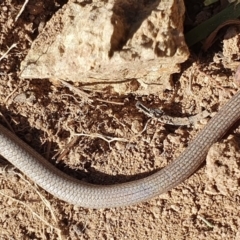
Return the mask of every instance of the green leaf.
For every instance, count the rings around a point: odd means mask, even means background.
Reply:
[[[206,21],[200,24],[191,30],[185,35],[185,39],[188,46],[190,47],[202,40],[204,39],[220,25],[224,23],[225,21],[238,18],[240,15],[240,4],[230,4],[229,6]]]

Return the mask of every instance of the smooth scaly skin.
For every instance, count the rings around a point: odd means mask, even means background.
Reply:
[[[186,179],[197,170],[204,160],[211,145],[221,138],[226,132],[240,117],[240,91],[209,121],[206,126],[189,145],[187,149],[174,161],[165,168],[150,176],[142,179],[126,183],[106,186],[89,184],[70,177],[57,169],[41,156],[26,144],[9,131],[0,125],[0,154],[36,183],[48,192],[60,199],[72,204],[88,208],[102,208],[119,207],[138,203],[149,199],[171,189]]]

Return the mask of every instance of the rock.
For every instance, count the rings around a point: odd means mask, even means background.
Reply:
[[[70,1],[55,14],[35,41],[21,65],[21,78],[46,78],[61,79],[74,82],[79,82],[80,86],[90,89],[102,89],[107,88],[119,93],[125,93],[132,92],[144,94],[155,93],[169,87],[172,74],[180,70],[179,64],[185,61],[189,57],[189,52],[185,42],[183,32],[184,5],[182,0],[159,1],[129,0],[120,0],[94,1]]]

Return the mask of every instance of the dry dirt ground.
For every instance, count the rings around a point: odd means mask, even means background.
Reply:
[[[192,57],[182,68],[182,72],[173,78],[172,87],[156,96],[137,96],[133,94],[124,96],[94,93],[89,92],[89,97],[85,98],[63,86],[53,83],[48,80],[22,80],[18,78],[20,64],[37,35],[42,22],[46,21],[66,2],[62,1],[30,1],[16,23],[15,19],[25,1],[7,0],[0,2],[0,99],[1,123],[5,125],[9,124],[17,135],[48,159],[57,156],[52,162],[63,171],[78,178],[91,182],[104,184],[124,182],[163,167],[178,156],[209,119],[203,119],[195,126],[183,127],[165,126],[145,116],[134,107],[137,99],[149,106],[164,108],[179,116],[196,114],[205,109],[215,113],[238,89],[233,80],[234,73],[233,69],[223,67],[224,55],[214,54],[200,58]],[[1,160],[0,187],[0,239],[143,239],[240,239],[240,186],[240,128],[238,122],[221,140],[212,147],[205,163],[195,174],[173,190],[151,200],[134,206],[112,209],[95,210],[72,206],[55,198],[35,185],[7,162]],[[18,44],[3,57],[12,44]],[[78,137],[75,133],[82,133]]]

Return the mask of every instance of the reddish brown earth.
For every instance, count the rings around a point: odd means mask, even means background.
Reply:
[[[209,120],[204,118],[195,126],[184,127],[166,126],[146,117],[135,109],[136,100],[140,100],[149,106],[163,108],[179,116],[196,114],[205,109],[215,113],[238,89],[233,79],[236,64],[231,57],[235,53],[239,54],[239,49],[234,44],[234,38],[226,39],[222,48],[223,55],[217,53],[203,57],[191,57],[187,63],[183,65],[181,73],[173,77],[172,87],[156,96],[146,94],[142,96],[131,94],[118,96],[104,92],[96,93],[88,92],[89,96],[83,97],[80,93],[49,80],[24,80],[19,78],[20,63],[24,58],[44,21],[48,20],[64,2],[48,1],[44,4],[40,1],[30,1],[16,23],[15,19],[24,1],[0,1],[0,99],[1,123],[5,125],[10,124],[16,134],[44,156],[49,159],[59,151],[63,154],[57,160],[52,160],[60,169],[71,175],[91,182],[105,184],[127,181],[133,177],[161,168],[173,160],[186,148],[188,143]],[[211,148],[205,164],[192,176],[176,188],[150,201],[133,206],[113,209],[93,210],[76,207],[60,201],[36,186],[27,178],[5,161],[1,161],[0,188],[0,239],[168,239],[240,239],[240,191],[239,186],[240,172],[239,151],[240,141],[240,130],[238,122],[223,138]],[[18,44],[2,57],[13,44]],[[81,137],[75,134],[81,132]]]

